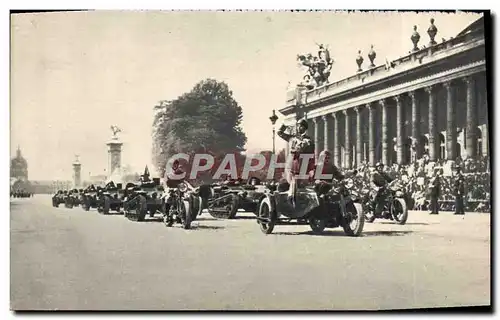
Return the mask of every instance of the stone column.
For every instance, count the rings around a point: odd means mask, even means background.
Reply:
[[[429,115],[428,119],[429,123],[429,157],[431,162],[435,162],[438,158],[438,154],[437,150],[439,146],[439,140],[437,136],[437,122],[436,115],[437,111],[436,106],[436,102],[435,87],[431,85],[425,88],[425,90],[428,94],[429,104]]]
[[[358,105],[355,109],[357,115],[356,128],[356,165],[359,167],[363,161],[363,145],[362,126],[361,122],[362,116],[362,107]]]
[[[474,98],[474,93],[473,89],[474,87],[474,83],[472,77],[466,77],[463,79],[466,84],[466,118],[467,116],[466,125],[466,152],[468,157],[475,158],[477,155],[477,139],[476,135],[477,121],[477,112],[475,103]]]
[[[408,159],[404,159],[403,140],[404,126],[403,128],[404,122],[403,124],[404,113],[402,97],[398,95],[394,97],[396,104],[397,111],[396,120],[396,131],[397,163],[400,164],[405,164]]]
[[[318,118],[316,117],[314,118],[312,118],[312,120],[314,124],[314,147],[315,161],[317,161],[319,153],[320,146],[319,143],[319,131]]]
[[[323,115],[322,118],[324,125],[324,150],[330,150],[330,141],[329,137],[330,133],[329,122],[330,117],[327,113],[327,115]]]
[[[388,107],[387,102],[383,99],[378,102],[381,106],[382,110],[382,159],[381,159],[385,166],[386,165],[390,165],[390,159],[389,154],[390,156],[388,130],[389,130],[388,121]]]
[[[447,120],[447,160],[455,161],[457,156],[456,146],[457,140],[457,136],[455,104],[455,92],[454,84],[450,81],[443,83],[446,90]]]
[[[351,161],[352,157],[351,156],[352,152],[352,148],[350,134],[350,116],[348,110],[349,109],[343,110],[343,111],[345,119],[345,156],[344,158],[346,163],[344,164],[344,168],[350,169],[351,167]]]
[[[421,154],[422,147],[420,144],[420,137],[421,133],[420,122],[420,111],[418,107],[416,93],[415,91],[410,91],[409,95],[411,99],[412,107],[412,148],[415,148],[416,158],[418,159],[422,157],[422,152]]]
[[[341,146],[339,142],[340,134],[340,118],[339,120],[340,115],[337,113],[332,113],[332,115],[334,119],[334,148],[333,153],[334,151],[334,157],[335,165],[340,168],[341,160],[340,156],[341,152]]]
[[[376,105],[371,103],[369,103],[365,106],[368,108],[369,112],[369,129],[368,140],[369,158],[369,162],[371,166],[374,166],[376,162],[375,155],[375,146],[376,148],[375,141],[375,111]]]

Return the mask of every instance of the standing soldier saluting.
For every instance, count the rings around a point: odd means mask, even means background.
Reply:
[[[465,192],[464,177],[459,166],[457,166],[456,169],[457,173],[454,185],[455,197],[455,215],[463,215],[465,214],[464,209],[464,201],[463,197]]]
[[[313,170],[315,165],[314,154],[315,147],[313,141],[309,135],[307,135],[308,124],[305,119],[300,119],[297,124],[297,133],[286,133],[287,126],[283,124],[278,130],[277,135],[284,140],[290,143],[290,155],[287,155],[287,162],[285,170],[286,179],[290,186],[288,193],[289,200],[295,205],[295,197],[297,186],[308,179],[298,179],[298,175],[300,174],[300,170],[303,165],[307,165],[306,174]],[[307,161],[307,163],[303,163],[303,161]],[[303,156],[308,156],[308,159]]]

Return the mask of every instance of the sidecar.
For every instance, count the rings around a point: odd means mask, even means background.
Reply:
[[[288,199],[288,187],[279,186],[275,189],[271,187],[260,200],[257,215],[257,221],[263,234],[271,234],[275,225],[309,225],[315,234],[319,234],[323,232],[325,228],[333,228],[342,227],[348,236],[359,236],[362,232],[364,224],[364,216],[362,206],[351,197],[347,189],[335,190],[330,187],[323,185],[314,185],[297,189],[295,205]]]
[[[123,206],[124,212],[124,216],[130,220],[135,221],[143,221],[148,213],[151,218],[158,212],[162,212],[164,209],[164,187],[160,183],[160,178],[153,178],[153,181],[144,182],[136,185],[131,183],[127,184],[126,187],[125,196]]]
[[[245,195],[245,191],[239,186],[231,186],[216,184],[208,187],[209,189],[202,198],[202,209],[206,208],[212,217],[220,219],[232,219],[235,217],[240,206],[241,197]]]
[[[110,187],[104,188],[102,193],[100,195],[97,209],[99,213],[107,214],[111,211],[114,211],[120,213],[123,206],[123,201],[125,194],[125,192],[122,187],[122,183],[117,183],[115,187]]]
[[[83,207],[84,211],[89,211],[91,207],[92,208],[97,208],[98,206],[100,189],[88,188],[83,191],[83,193],[81,197],[82,209]]]

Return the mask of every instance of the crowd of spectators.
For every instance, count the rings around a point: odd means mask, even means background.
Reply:
[[[429,210],[430,197],[429,190],[429,184],[437,169],[443,169],[444,174],[440,176],[441,190],[439,201],[440,210],[447,211],[451,211],[455,209],[455,190],[454,183],[456,176],[456,169],[451,167],[444,161],[439,161],[432,164],[426,155],[421,159],[408,165],[401,165],[395,164],[385,169],[392,177],[401,181],[408,196],[409,209],[420,210]],[[491,180],[489,158],[484,157],[475,160],[469,159],[464,160],[459,157],[455,162],[455,168],[460,167],[465,180],[465,184],[466,194],[464,198],[466,211],[489,212],[490,208]],[[368,188],[370,178],[369,165],[364,163],[356,169],[358,169],[358,174],[356,178],[356,185],[360,190]]]

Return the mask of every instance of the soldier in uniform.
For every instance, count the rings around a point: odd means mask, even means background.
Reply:
[[[294,205],[295,201],[295,194],[297,186],[310,179],[298,179],[296,176],[300,174],[300,170],[303,165],[307,165],[306,172],[307,173],[314,169],[314,143],[310,136],[307,134],[308,124],[305,119],[300,119],[297,124],[297,133],[295,134],[285,132],[288,127],[286,125],[282,125],[278,130],[277,135],[284,140],[290,143],[290,149],[291,157],[287,158],[287,163],[285,171],[287,181],[290,185],[289,192],[289,199]],[[307,163],[303,163],[300,155],[313,155],[309,159]]]
[[[438,199],[440,195],[441,184],[440,180],[441,170],[437,169],[439,170],[435,170],[434,176],[430,181],[429,185],[430,203],[430,207],[431,211],[430,214],[439,214],[439,210]]]
[[[384,165],[380,162],[376,164],[371,177],[371,188],[376,191],[373,195],[373,200],[376,204],[375,211],[375,215],[379,215],[382,212],[384,204],[384,196],[387,184],[395,180],[389,176],[384,170]]]
[[[456,167],[457,174],[455,180],[454,186],[455,196],[455,215],[463,215],[465,214],[464,209],[464,201],[463,197],[465,192],[464,179],[464,177],[461,171],[460,167]]]

